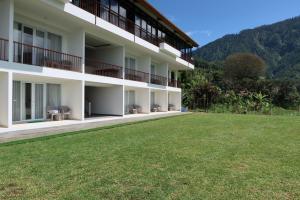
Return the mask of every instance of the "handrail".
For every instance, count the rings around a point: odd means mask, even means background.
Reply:
[[[81,66],[82,62],[82,58],[81,57],[65,53],[36,46],[22,43],[14,41],[14,62],[33,65],[38,66],[42,66],[60,69],[78,72],[82,72]]]
[[[166,77],[158,75],[152,74],[151,75],[151,83],[154,84],[160,85],[167,86],[167,81],[168,79]]]
[[[0,60],[7,61],[8,61],[8,47],[9,43],[8,45],[8,40],[3,38],[0,38]]]
[[[136,81],[149,83],[149,73],[148,73],[141,71],[136,70],[127,68],[125,68],[125,79],[130,80]]]
[[[118,78],[122,79],[123,77],[123,68],[119,66],[107,63],[94,59],[85,59],[85,73],[102,76],[112,77],[114,78]]]
[[[181,82],[178,80],[173,79],[169,79],[168,86],[171,87],[181,88]]]

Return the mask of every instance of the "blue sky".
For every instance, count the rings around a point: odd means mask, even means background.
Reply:
[[[300,0],[147,0],[180,28],[190,35],[192,37],[202,46],[229,33],[237,33],[244,29],[253,28],[261,25],[274,23],[275,22],[300,15]]]

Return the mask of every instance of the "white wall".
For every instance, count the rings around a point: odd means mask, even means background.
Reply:
[[[181,93],[179,92],[169,92],[168,98],[169,100],[169,104],[173,104],[174,105],[176,110],[179,111],[181,110]]]
[[[150,113],[150,90],[148,89],[137,89],[135,90],[136,94],[136,104],[142,107],[142,112],[147,114]]]
[[[150,69],[151,65],[151,57],[149,56],[138,56],[140,57],[136,57],[137,61],[137,70],[142,71],[148,73],[150,73],[151,67]]]
[[[115,115],[123,115],[123,107],[124,109],[123,100],[123,86],[114,86],[112,87],[86,87],[85,95],[85,99],[86,103],[91,102],[92,106],[92,113],[94,114]]]
[[[85,34],[84,30],[80,29],[82,30],[76,30],[72,31],[72,35],[71,33],[68,39],[68,53],[74,55],[78,56],[82,58],[82,64],[84,63],[85,51]],[[81,69],[83,70],[83,65],[80,66],[82,67]]]
[[[155,94],[155,104],[158,104],[161,108],[163,112],[169,111],[168,110],[168,92],[166,91],[153,90],[150,92],[154,92]]]
[[[102,48],[97,49],[93,50],[89,49],[85,52],[87,58],[94,59],[107,63],[116,65],[121,67],[125,65],[124,52],[124,47],[104,47]]]
[[[0,116],[0,126],[9,127],[11,127],[12,123],[12,79],[12,73],[10,72],[0,72]]]
[[[84,120],[84,81],[67,81],[69,82],[65,82],[61,85],[62,89],[62,105],[65,106],[69,106],[72,111],[72,118],[78,120]]]

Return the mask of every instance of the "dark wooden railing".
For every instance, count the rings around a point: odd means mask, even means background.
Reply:
[[[85,61],[85,73],[102,76],[112,77],[114,78],[118,78],[122,79],[123,77],[123,68],[119,66],[102,62],[97,60],[87,59]]]
[[[38,47],[17,42],[14,42],[14,62],[32,65],[38,66],[42,66],[59,69],[80,72],[82,71],[82,58],[80,57],[64,53],[43,48]]]
[[[100,3],[100,1],[94,0],[73,0],[72,3],[77,6],[93,14],[98,17],[115,25],[135,35],[136,36],[141,38],[157,46],[158,46],[161,41],[162,43],[162,40],[155,35],[136,24],[135,23],[135,22],[123,16],[112,10]]]
[[[165,77],[157,75],[151,74],[151,83],[154,84],[160,85],[167,86],[168,79]]]
[[[8,61],[8,40],[0,38],[0,60],[7,61]]]
[[[170,87],[174,87],[181,88],[181,82],[178,80],[169,80],[168,85]]]
[[[131,69],[127,68],[125,68],[125,79],[130,80],[136,81],[149,83],[149,77],[150,77],[148,73],[144,72]]]
[[[194,61],[192,56],[187,54],[182,53],[181,58],[192,64],[194,64]]]

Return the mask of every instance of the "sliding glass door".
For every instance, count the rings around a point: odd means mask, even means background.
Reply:
[[[45,119],[46,105],[45,107],[46,102],[45,99],[46,94],[45,89],[45,84],[31,83],[18,81],[14,81],[13,84],[13,88],[12,117],[14,122],[28,121]]]
[[[13,116],[12,117],[13,121],[21,121],[21,82],[19,81],[13,81],[13,92],[12,113]]]

